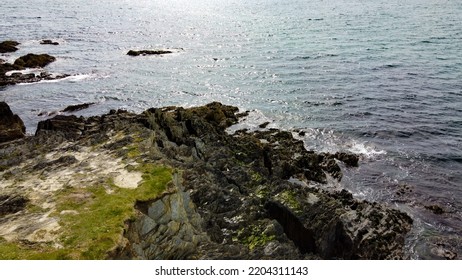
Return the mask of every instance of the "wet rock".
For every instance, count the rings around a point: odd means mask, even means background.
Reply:
[[[427,205],[429,206],[425,206],[425,208],[433,212],[434,214],[439,215],[443,214],[445,212],[442,207],[441,207],[437,205]]]
[[[44,41],[43,39],[40,43],[40,44],[45,45],[59,45],[59,43],[57,42],[51,41],[53,40],[46,39]]]
[[[62,112],[73,112],[85,109],[91,107],[89,106],[96,104],[92,102],[93,103],[86,103],[74,105],[71,105],[65,108]]]
[[[7,103],[3,102],[0,102],[0,143],[10,141],[24,137],[26,129],[24,124],[22,120],[20,119],[18,115],[14,115]]]
[[[22,56],[15,60],[14,65],[15,65],[26,68],[42,68],[54,61],[56,60],[56,58],[47,54],[33,54],[29,53],[28,55]]]
[[[265,122],[261,124],[260,123],[259,128],[265,129],[263,128],[266,128],[269,124],[270,122]]]
[[[19,43],[15,41],[4,41],[0,43],[0,53],[3,53],[14,52],[18,50],[19,49],[15,47],[19,45]]]
[[[66,74],[58,75],[52,75],[48,73],[44,72],[43,72],[38,75],[34,74],[35,73],[26,74],[18,73],[14,73],[10,76],[0,75],[0,86],[4,86],[13,85],[21,83],[34,83],[39,82],[43,80],[54,80],[61,79],[71,76]],[[15,70],[21,70],[21,68],[17,69],[12,69]]]
[[[358,165],[359,160],[359,156],[354,154],[343,152],[337,152],[336,154],[335,152],[334,158],[335,158],[343,162],[348,166],[353,167],[357,167]]]
[[[128,51],[127,55],[131,56],[148,55],[156,55],[169,54],[174,52],[167,50],[131,50],[129,51]]]

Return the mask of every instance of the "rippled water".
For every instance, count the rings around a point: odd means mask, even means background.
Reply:
[[[1,6],[0,40],[13,39],[22,43],[18,52],[2,57],[10,61],[26,53],[50,53],[59,59],[46,68],[52,73],[68,73],[74,76],[61,81],[14,86],[0,89],[0,100],[6,100],[25,121],[29,132],[34,133],[40,113],[60,110],[68,105],[89,102],[98,103],[80,114],[87,115],[102,114],[115,107],[138,111],[154,106],[176,105],[189,106],[219,101],[253,111],[251,122],[271,120],[272,126],[306,131],[305,141],[308,148],[326,151],[347,150],[362,154],[361,167],[346,170],[342,186],[354,192],[357,197],[382,202],[406,211],[415,219],[414,229],[407,242],[409,258],[441,258],[442,253],[453,252],[462,258],[462,3],[456,0],[335,0],[258,0],[254,1],[234,0],[147,0],[141,1],[115,0],[89,1],[3,0]],[[130,57],[124,54],[130,49],[149,49],[168,48],[179,50],[175,54],[158,57]],[[446,212],[439,216],[424,207],[438,204]],[[41,39],[50,39],[60,42],[59,46],[39,45]]]

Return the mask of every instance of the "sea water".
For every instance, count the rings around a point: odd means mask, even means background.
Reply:
[[[306,132],[302,138],[308,149],[330,152],[347,151],[361,154],[359,168],[344,168],[344,178],[339,186],[353,192],[357,198],[380,202],[409,213],[415,221],[413,229],[406,242],[406,253],[409,258],[422,259],[452,257],[462,258],[462,2],[458,0],[206,0],[103,0],[99,1],[81,0],[70,1],[50,0],[3,0],[1,4],[0,41],[11,39],[22,43],[18,52],[0,56],[9,62],[26,53],[47,53],[57,57],[57,61],[46,67],[49,72],[73,75],[63,80],[11,86],[0,89],[0,100],[8,102],[12,108],[25,122],[29,133],[34,134],[37,122],[69,105],[92,102],[97,104],[77,113],[86,116],[105,113],[114,107],[140,112],[147,108],[174,105],[187,107],[217,101],[251,111],[246,123],[254,126],[269,120],[272,127]],[[172,49],[174,54],[159,56],[130,57],[125,54],[131,49]],[[439,205],[445,212],[439,215],[427,208],[433,205]],[[57,41],[59,45],[39,45],[42,38]]]

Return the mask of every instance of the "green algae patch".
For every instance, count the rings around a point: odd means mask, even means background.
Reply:
[[[271,241],[276,240],[276,236],[273,234],[269,234],[262,225],[253,225],[249,227],[241,229],[237,232],[237,236],[233,238],[233,241],[243,244],[247,245],[250,250],[252,250],[258,247],[264,246]]]
[[[301,206],[298,200],[297,199],[297,195],[293,192],[289,190],[287,190],[285,191],[280,193],[275,197],[281,202],[292,210],[296,212],[301,211]]]
[[[169,167],[147,164],[142,166],[143,180],[136,189],[119,188],[110,181],[92,186],[79,188],[71,187],[64,188],[56,193],[56,209],[51,215],[59,220],[60,229],[56,242],[44,243],[22,244],[18,242],[8,242],[4,239],[0,239],[0,259],[105,259],[121,244],[126,221],[135,218],[135,210],[134,206],[137,201],[145,201],[154,199],[166,190],[168,184],[172,179],[172,171]]]

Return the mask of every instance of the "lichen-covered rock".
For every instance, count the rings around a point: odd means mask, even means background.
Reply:
[[[18,115],[14,115],[7,103],[3,102],[0,102],[0,143],[22,138],[25,136],[25,132],[26,130],[25,126],[23,122]]]

